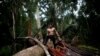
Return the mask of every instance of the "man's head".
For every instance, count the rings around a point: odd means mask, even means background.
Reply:
[[[51,23],[47,25],[49,26],[47,27],[52,28],[53,26],[53,24]]]

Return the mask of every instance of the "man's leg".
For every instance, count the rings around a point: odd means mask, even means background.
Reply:
[[[51,37],[51,39],[53,42],[54,48],[55,46],[55,37]]]
[[[44,41],[44,45],[46,45],[48,41],[49,37],[47,36]]]

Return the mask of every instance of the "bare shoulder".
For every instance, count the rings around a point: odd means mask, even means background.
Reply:
[[[54,26],[52,29],[56,30],[56,28]]]

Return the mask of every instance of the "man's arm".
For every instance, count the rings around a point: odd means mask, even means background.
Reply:
[[[55,32],[59,40],[61,40],[60,36],[57,30],[55,28]]]
[[[54,28],[54,30],[57,36],[59,37],[60,36],[57,30]]]

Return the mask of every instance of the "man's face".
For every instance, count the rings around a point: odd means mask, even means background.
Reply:
[[[51,28],[52,26],[50,23],[49,27]]]

